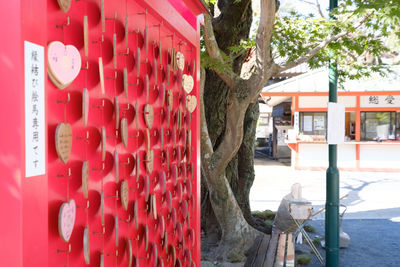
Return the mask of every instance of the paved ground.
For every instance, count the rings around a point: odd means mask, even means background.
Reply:
[[[350,246],[345,249],[340,249],[339,256],[340,262],[339,267],[396,267],[400,266],[400,223],[385,219],[349,219],[343,221],[343,229],[351,237]],[[324,233],[324,229],[325,225],[323,220],[312,221],[312,225],[316,228],[319,233]],[[311,264],[307,267],[320,267],[321,265],[315,256],[314,258],[313,256]],[[320,247],[319,248],[321,255],[325,256],[325,250]]]
[[[370,173],[340,172],[340,195],[350,194],[342,203],[348,207],[344,217],[343,230],[350,235],[351,241],[349,248],[340,250],[340,267],[400,266],[400,199],[399,195],[400,183],[400,173]],[[276,210],[282,197],[288,193],[292,184],[299,181],[303,187],[303,197],[313,202],[315,211],[324,206],[325,200],[325,172],[294,171],[289,167],[275,161],[256,160],[256,178],[250,194],[251,210],[263,210],[267,209]],[[324,212],[311,222],[317,229],[317,235],[324,235]],[[321,266],[314,256],[310,267]],[[321,247],[321,254],[325,256],[325,252]]]
[[[389,173],[367,172],[358,173],[354,172],[340,172],[340,195],[349,194],[347,198],[340,203],[347,205],[347,211],[344,219],[389,219],[400,222],[400,199],[399,195],[400,183],[400,173]],[[252,210],[264,210],[266,209],[277,210],[282,197],[289,193],[291,185],[297,182],[301,184],[303,189],[303,197],[311,201],[316,211],[325,206],[326,187],[326,176],[325,172],[319,171],[293,171],[291,167],[276,161],[264,160],[256,159],[256,177],[250,193],[250,203]],[[313,219],[324,219],[324,213]]]

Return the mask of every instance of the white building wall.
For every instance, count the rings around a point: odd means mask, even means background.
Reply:
[[[391,144],[385,145],[384,144],[370,145],[364,144],[366,145],[360,145],[360,168],[400,168],[400,145]]]
[[[297,166],[300,167],[324,167],[328,166],[328,145],[324,144],[304,144],[300,143],[298,149],[298,162]]]
[[[297,167],[328,167],[328,144],[303,144],[299,144],[298,162]],[[356,168],[356,148],[355,144],[344,144],[342,145],[338,145],[338,167],[345,168]]]
[[[327,108],[327,104],[329,100],[328,96],[299,96],[299,108]],[[344,104],[346,108],[347,107],[356,107],[356,96],[339,96],[338,98],[338,102]]]

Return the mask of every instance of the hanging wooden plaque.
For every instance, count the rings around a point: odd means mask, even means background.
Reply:
[[[65,164],[68,162],[71,153],[72,145],[72,128],[70,124],[66,123],[59,123],[56,129],[55,136],[55,142],[56,150],[57,154],[61,161]]]
[[[88,192],[89,174],[89,163],[88,161],[84,161],[82,167],[82,187],[84,198],[88,198]]]

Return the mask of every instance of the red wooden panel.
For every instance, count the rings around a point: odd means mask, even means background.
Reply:
[[[168,2],[160,1],[118,1],[104,0],[105,33],[102,29],[100,1],[72,1],[71,9],[66,13],[61,12],[56,1],[47,1],[47,26],[48,42],[57,41],[74,45],[80,52],[83,68],[75,80],[63,90],[59,89],[47,78],[48,137],[49,187],[48,198],[49,220],[49,266],[59,266],[67,263],[71,266],[84,266],[83,241],[84,228],[89,227],[90,266],[99,266],[102,256],[105,266],[128,266],[130,246],[134,258],[143,266],[155,266],[157,262],[163,261],[165,266],[172,266],[172,250],[166,248],[173,245],[177,259],[186,266],[191,266],[191,260],[200,267],[199,173],[198,169],[199,143],[199,118],[198,107],[191,115],[185,108],[186,96],[180,84],[182,74],[192,75],[194,62],[196,79],[198,78],[199,58],[199,29],[194,29]],[[78,206],[74,228],[69,242],[65,242],[58,234],[58,214],[61,204],[73,198]],[[61,122],[71,124],[73,137],[71,156],[65,165],[57,156],[54,138],[57,126]],[[170,72],[170,83],[166,82],[168,65],[172,63],[170,54],[173,48],[185,56],[185,67],[182,73],[177,70]],[[81,171],[84,160],[89,162],[89,194],[86,200],[82,190]],[[82,124],[82,92],[85,87],[89,92],[89,115],[87,127]],[[89,57],[84,55],[83,22],[85,14],[89,18]],[[121,205],[121,181],[127,181],[129,185],[129,198],[127,210]],[[162,84],[174,95],[168,124],[168,100],[162,102]],[[120,122],[124,117],[128,122],[128,139],[126,148],[122,143]],[[101,91],[98,58],[103,60],[105,95]],[[152,104],[154,115],[153,126],[146,120],[145,107]],[[191,128],[191,158],[187,158],[185,136]],[[104,162],[102,158],[101,130],[104,126],[106,131],[105,146],[106,152]],[[162,170],[166,173],[166,193],[162,192],[159,176]],[[101,218],[101,196],[102,192],[104,196],[104,233]],[[190,95],[195,95],[198,101],[198,80]],[[126,46],[125,23],[128,14],[128,41]],[[154,159],[153,167],[147,164],[152,154]],[[140,69],[138,74],[138,47],[140,51]],[[146,128],[150,135],[150,140],[145,141]],[[163,148],[161,144],[161,128],[164,133]],[[194,190],[186,190],[188,181]],[[67,23],[69,16],[69,26],[55,27]],[[162,227],[161,217],[165,219],[165,227]],[[67,250],[71,244],[71,253],[62,252]],[[171,202],[167,201],[169,192],[172,197]],[[163,51],[159,56],[159,42]],[[71,100],[67,103],[61,102],[68,99],[68,93]],[[167,152],[169,156],[169,165],[166,159]],[[88,200],[90,208],[85,208]],[[124,68],[127,74],[124,80]],[[124,85],[128,93],[126,98]],[[71,170],[71,176],[65,176]],[[146,54],[146,38],[148,41]]]
[[[56,0],[19,0],[0,4],[0,19],[2,32],[6,37],[0,45],[0,59],[4,71],[0,72],[2,91],[0,115],[4,128],[0,140],[0,163],[1,167],[0,198],[5,219],[1,223],[0,262],[5,266],[85,266],[84,244],[89,244],[90,266],[99,266],[102,258],[105,266],[127,266],[130,261],[145,266],[152,266],[163,261],[164,266],[172,266],[175,260],[186,266],[200,266],[200,235],[199,108],[190,113],[186,108],[186,95],[181,85],[182,74],[193,75],[195,88],[188,94],[196,97],[199,106],[199,24],[194,14],[189,21],[181,15],[185,12],[163,0],[104,0],[104,33],[102,27],[101,0],[71,1],[71,7],[66,13],[62,12]],[[24,65],[24,40],[43,46],[46,54],[49,42],[57,41],[76,47],[81,58],[81,68],[77,77],[62,91],[45,75],[46,175],[25,178]],[[62,204],[71,200],[77,204],[76,217],[70,239],[66,243],[59,233],[59,211]],[[68,161],[64,164],[59,158],[55,143],[56,129],[61,122],[72,126],[72,148]],[[171,70],[168,84],[167,68],[174,62],[171,58],[172,49],[181,52],[186,59],[183,71]],[[84,87],[88,90],[88,123],[84,125],[82,116]],[[89,175],[87,199],[82,180],[82,167],[88,165]],[[144,107],[151,104],[154,112],[153,126],[146,121]],[[84,48],[84,16],[88,17],[88,56]],[[99,61],[101,56],[104,73],[104,95],[100,86]],[[122,130],[127,124],[127,143],[122,144]],[[121,190],[128,199],[127,206],[121,204]],[[128,32],[124,30],[128,15]],[[147,162],[153,157],[153,167]],[[102,127],[105,131],[103,145]],[[106,152],[102,159],[102,147]],[[172,96],[169,105],[168,94]],[[124,119],[124,127],[119,125]]]
[[[21,182],[23,174],[21,171],[23,159],[22,146],[23,134],[21,129],[22,123],[23,111],[21,107],[24,96],[23,93],[22,74],[23,68],[22,61],[23,55],[20,53],[19,48],[16,44],[21,44],[21,34],[20,27],[13,28],[9,25],[19,25],[21,18],[19,1],[12,5],[6,1],[0,1],[0,30],[3,35],[2,41],[0,45],[0,59],[1,65],[0,78],[0,82],[2,90],[2,95],[0,99],[0,120],[2,124],[2,131],[0,141],[0,207],[2,211],[0,233],[0,261],[2,266],[22,266],[22,229],[21,225],[22,215]]]

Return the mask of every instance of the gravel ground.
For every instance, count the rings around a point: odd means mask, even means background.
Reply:
[[[349,247],[345,249],[339,249],[340,267],[396,267],[400,266],[400,222],[396,222],[384,219],[348,219],[343,221],[343,231],[347,233],[351,237]],[[311,223],[316,229],[318,235],[324,235],[324,220],[311,221]],[[313,267],[322,266],[314,255],[311,264],[306,266]],[[325,250],[319,247],[321,253],[325,258]]]

